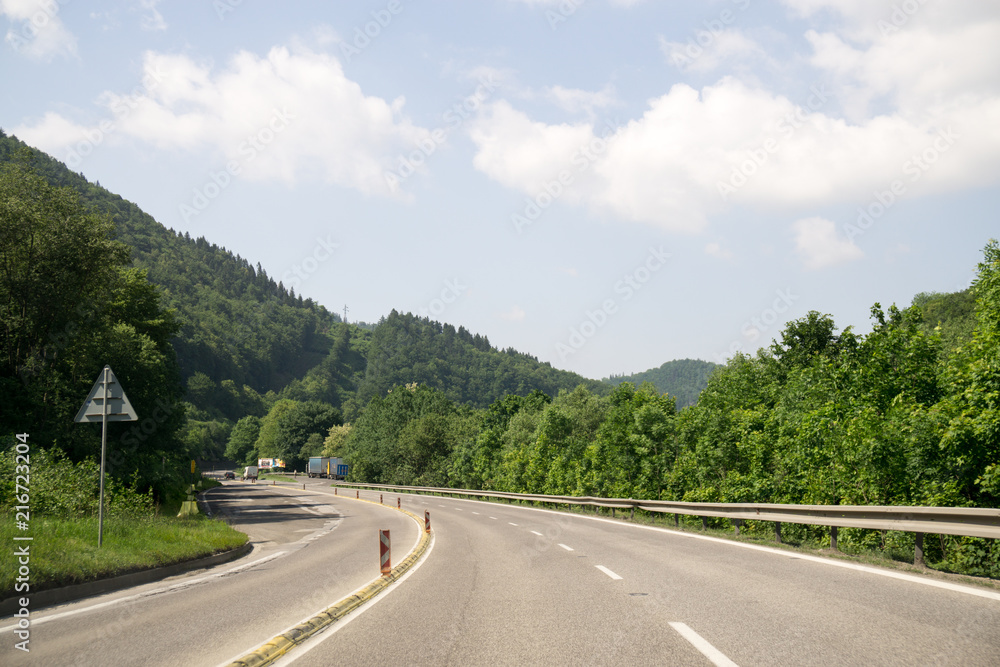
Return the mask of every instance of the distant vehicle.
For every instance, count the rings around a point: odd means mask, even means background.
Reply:
[[[330,457],[309,457],[307,472],[310,478],[316,477],[325,478],[328,476],[330,464]]]
[[[258,476],[258,466],[246,466],[242,478],[244,481],[249,480],[256,483]]]
[[[224,479],[235,479],[235,474],[231,471],[226,471],[224,475]]]
[[[317,477],[331,479],[345,479],[347,474],[347,466],[340,457],[310,457],[307,472],[309,477]]]

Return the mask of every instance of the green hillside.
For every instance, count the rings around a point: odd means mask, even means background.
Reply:
[[[444,390],[450,399],[480,408],[507,394],[539,390],[554,394],[582,383],[597,388],[597,383],[539,362],[536,358],[511,350],[495,350],[485,337],[453,326],[392,312],[377,325],[343,323],[341,317],[270,278],[261,267],[201,237],[195,239],[163,226],[136,205],[69,170],[63,164],[7,135],[0,136],[0,164],[14,162],[19,152],[29,154],[30,167],[51,184],[77,191],[83,205],[113,222],[113,237],[130,248],[131,266],[146,272],[149,282],[157,287],[162,305],[172,311],[181,329],[171,340],[184,391],[188,417],[179,435],[189,448],[209,460],[222,458],[235,422],[248,415],[264,418],[279,399],[327,404],[349,419],[355,418],[372,397],[385,394],[394,384],[419,383]]]
[[[477,407],[484,407],[508,394],[525,395],[535,390],[554,395],[582,384],[599,393],[607,393],[600,383],[569,372],[556,369],[532,356],[518,352],[510,348],[502,351],[492,347],[487,337],[469,333],[463,326],[459,328],[409,314],[401,314],[393,310],[374,330],[368,352],[368,364],[365,376],[359,388],[359,399],[365,403],[373,397],[383,395],[394,386],[416,382],[441,391],[452,401]]]
[[[644,382],[651,382],[660,393],[667,393],[676,398],[678,409],[696,404],[699,394],[707,387],[709,376],[720,365],[701,360],[685,359],[665,362],[660,367],[629,375],[613,375],[603,381],[615,386],[628,381],[639,387]]]

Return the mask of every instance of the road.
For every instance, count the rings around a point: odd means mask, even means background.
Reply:
[[[430,554],[395,588],[279,661],[280,665],[692,665],[1000,665],[1000,594],[973,595],[967,587],[939,588],[902,578],[840,566],[845,563],[608,520],[500,504],[385,493],[386,505],[403,498],[403,506],[418,514],[431,513],[434,541]],[[393,544],[413,545],[419,530],[413,520],[389,509],[333,495],[326,482],[306,479],[306,491],[235,482],[213,492],[216,507],[255,538],[255,552],[242,562],[35,614],[30,661],[11,655],[12,640],[0,649],[1,664],[218,665],[235,658],[361,586],[375,575],[376,527],[392,529]],[[225,576],[209,576],[270,557],[262,563]],[[379,493],[360,492],[377,503]]]
[[[411,518],[390,509],[357,502],[342,503],[312,490],[324,485],[307,482],[307,490],[232,481],[209,492],[208,497],[216,513],[227,514],[235,527],[251,535],[255,550],[245,559],[120,592],[33,612],[29,654],[13,649],[13,640],[0,645],[0,665],[213,665],[238,656],[342,598],[378,576],[378,528],[389,528],[399,548],[409,550],[418,539],[418,526]],[[14,637],[9,629],[1,635]],[[9,618],[0,624],[9,628]]]
[[[991,599],[831,565],[789,551],[750,549],[720,540],[710,540],[618,522],[503,505],[443,498],[403,496],[405,506],[431,511],[436,542],[431,557],[396,590],[361,615],[295,652],[278,664],[306,667],[330,664],[329,655],[349,656],[351,665],[697,665],[724,664],[753,665],[1000,665],[1000,595]]]

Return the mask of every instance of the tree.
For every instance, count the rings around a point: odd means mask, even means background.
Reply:
[[[311,455],[318,455],[322,449],[323,435],[329,431],[330,427],[341,422],[339,411],[328,404],[316,401],[299,402],[286,399],[277,401],[262,421],[260,432],[255,447],[259,457],[278,458],[283,460],[288,468],[294,469],[303,468]],[[318,435],[317,439],[309,440],[312,435]]]
[[[831,316],[822,314],[816,311],[810,311],[805,317],[788,323],[781,335],[782,339],[780,343],[774,342],[771,347],[771,352],[781,363],[782,367],[786,372],[792,368],[809,366],[819,355],[834,357],[843,349],[850,349],[857,341],[849,326],[840,336],[835,334],[836,327]]]
[[[256,461],[255,452],[255,444],[260,434],[262,420],[258,417],[250,415],[240,419],[233,428],[226,446],[225,454],[226,458],[239,464],[250,464]]]
[[[940,467],[966,497],[980,505],[995,507],[1000,500],[998,480],[1000,464],[1000,248],[996,240],[991,240],[984,249],[984,257],[972,286],[972,291],[976,299],[976,321],[973,338],[953,355],[943,377],[943,385],[947,393],[937,406],[944,419],[940,450],[944,455]]]
[[[108,427],[108,468],[111,474],[124,478],[136,474],[143,488],[154,487],[159,495],[178,482],[180,465],[190,454],[175,436],[184,421],[184,409],[177,403],[181,392],[175,354],[170,342],[181,326],[172,312],[161,306],[159,292],[149,283],[144,272],[125,267],[131,258],[129,248],[115,239],[112,218],[89,210],[71,188],[55,187],[32,169],[44,161],[29,150],[17,161],[0,165],[0,398],[6,406],[0,418],[0,432],[29,432],[42,447],[58,443],[75,462],[99,456],[100,428],[74,424],[72,420],[103,366],[111,365],[140,417],[139,424],[115,423]]]
[[[343,457],[342,449],[352,427],[348,424],[331,426],[323,443],[322,456],[339,457]]]

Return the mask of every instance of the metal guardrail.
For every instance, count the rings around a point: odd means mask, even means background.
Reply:
[[[1000,508],[959,508],[916,506],[851,506],[689,502],[512,493],[429,487],[399,486],[337,482],[339,486],[440,494],[544,503],[559,505],[574,505],[634,511],[639,510],[675,515],[675,523],[681,515],[703,517],[720,517],[732,520],[738,535],[742,521],[753,520],[774,522],[776,540],[781,542],[780,525],[787,523],[829,526],[831,530],[831,547],[837,549],[837,527],[844,527],[916,533],[915,564],[923,565],[923,534],[941,534],[1000,539]]]

